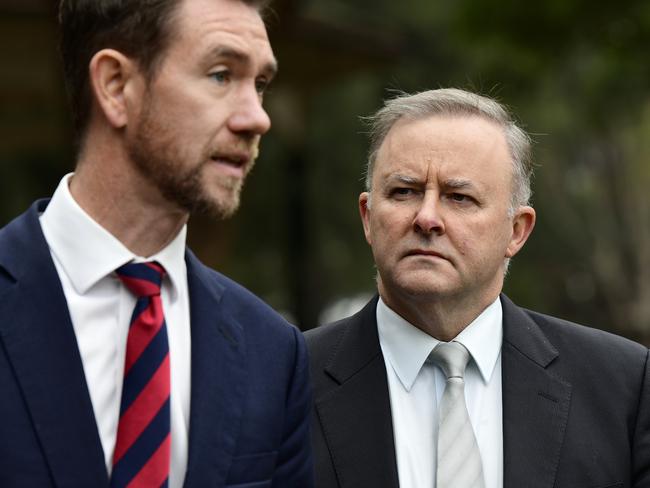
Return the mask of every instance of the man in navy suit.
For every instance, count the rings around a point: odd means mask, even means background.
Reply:
[[[240,189],[255,160],[259,139],[271,126],[261,100],[277,68],[260,12],[264,5],[255,0],[62,0],[60,8],[61,48],[78,141],[78,157],[75,172],[64,177],[51,200],[41,200],[0,231],[0,484],[3,488],[94,487],[123,486],[111,479],[118,426],[122,421],[120,399],[131,316],[137,299],[114,272],[125,264],[153,261],[164,269],[160,295],[169,344],[169,463],[154,455],[129,486],[147,486],[151,470],[163,468],[164,487],[310,487],[312,475],[309,441],[309,394],[306,350],[300,333],[254,295],[222,275],[205,267],[185,246],[186,223],[191,212],[202,210],[221,218],[231,216],[238,206]]]
[[[313,440],[317,488],[624,488],[650,487],[650,373],[647,348],[623,338],[520,308],[501,293],[508,262],[523,247],[535,224],[535,210],[529,205],[532,168],[529,139],[499,102],[463,90],[441,89],[389,99],[373,119],[366,189],[358,198],[364,232],[376,262],[378,294],[356,315],[307,332],[314,389]]]

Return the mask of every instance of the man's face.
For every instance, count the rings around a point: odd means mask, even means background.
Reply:
[[[166,200],[186,211],[207,210],[221,217],[230,216],[238,207],[241,187],[254,162],[260,137],[270,128],[270,119],[261,105],[264,89],[274,76],[276,64],[262,20],[255,9],[237,0],[182,0],[171,26],[170,42],[162,57],[159,69],[145,89],[141,107],[135,121],[127,126],[127,149],[130,157],[145,178],[155,185]]]
[[[523,206],[513,217],[508,213],[512,186],[512,165],[503,130],[496,124],[475,116],[434,116],[418,120],[401,120],[392,127],[378,152],[372,180],[372,194],[361,193],[360,208],[366,238],[371,247],[379,274],[379,290],[385,301],[396,309],[415,300],[432,300],[449,299],[486,305],[495,299],[502,288],[505,258],[513,256],[520,248],[532,227],[523,228],[521,219],[534,218],[534,210]]]

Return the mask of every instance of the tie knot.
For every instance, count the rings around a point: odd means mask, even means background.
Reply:
[[[447,379],[456,377],[463,378],[467,364],[469,360],[469,352],[461,343],[453,341],[448,343],[439,343],[430,354],[428,359],[436,363],[443,371]]]
[[[161,284],[165,273],[164,268],[156,262],[147,262],[143,263],[129,263],[117,269],[116,273],[124,285],[137,297],[148,297],[160,295]]]

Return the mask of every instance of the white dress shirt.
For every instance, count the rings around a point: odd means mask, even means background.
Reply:
[[[107,470],[110,475],[118,423],[127,337],[131,317],[137,298],[123,286],[113,271],[119,267],[134,260],[139,262],[153,260],[158,262],[167,270],[161,292],[169,339],[171,370],[171,445],[170,488],[181,488],[184,479],[187,465],[191,367],[190,317],[186,266],[184,258],[186,230],[185,226],[169,245],[156,254],[147,258],[136,256],[111,234],[97,223],[76,203],[69,190],[70,173],[62,179],[47,208],[39,219],[63,288],[82,360],[86,380],[103,449]]]
[[[447,382],[441,369],[433,364],[425,364],[425,360],[439,341],[411,324],[393,311],[380,298],[376,312],[380,345],[385,359],[392,415],[397,465],[400,488],[436,488],[438,407]],[[488,307],[454,339],[462,344],[469,350],[471,357],[465,375],[465,394],[469,415],[476,437],[482,460],[486,488],[503,488],[502,383],[501,378],[502,310],[499,298]]]

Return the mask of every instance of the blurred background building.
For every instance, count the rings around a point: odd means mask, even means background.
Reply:
[[[512,265],[505,290],[518,304],[619,333],[650,345],[650,66],[646,59],[650,41],[650,1],[593,2],[585,0],[548,0],[544,2],[521,2],[513,0],[276,0],[267,22],[281,72],[265,101],[274,125],[263,141],[261,157],[244,190],[242,210],[228,223],[201,217],[191,219],[189,243],[204,261],[246,285],[304,329],[357,309],[374,291],[374,270],[358,217],[357,198],[362,186],[367,140],[359,116],[373,113],[393,90],[413,91],[452,86],[474,90],[496,97],[512,108],[536,140],[535,157],[538,167],[534,187],[538,223],[531,239]],[[0,0],[0,226],[5,224],[37,198],[50,195],[63,174],[73,169],[72,135],[56,46],[56,0]]]

